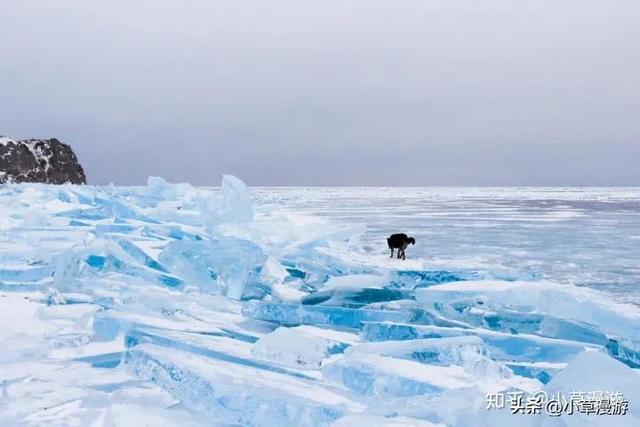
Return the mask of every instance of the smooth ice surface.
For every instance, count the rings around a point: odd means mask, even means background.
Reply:
[[[0,187],[0,425],[168,425],[348,425],[545,426],[613,422],[638,425],[640,346],[639,272],[640,254],[640,189],[495,189],[383,188],[248,189],[238,178],[224,175],[220,188],[200,188],[151,177],[146,187],[10,185]],[[630,403],[630,414],[619,418],[525,417],[485,409],[487,391],[570,391],[574,389],[622,391]],[[389,258],[385,237],[394,232],[406,232],[416,238],[416,245],[408,248],[406,262]]]

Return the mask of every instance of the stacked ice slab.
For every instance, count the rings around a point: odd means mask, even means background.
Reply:
[[[221,189],[207,189],[150,178],[147,187],[94,187],[18,185],[0,186],[0,322],[6,326],[0,333],[4,352],[0,357],[0,420],[11,425],[124,425],[254,425],[258,426],[387,425],[421,426],[548,425],[548,417],[515,415],[486,409],[486,393],[522,391],[526,392],[621,391],[630,402],[630,413],[613,421],[640,426],[640,312],[637,307],[615,303],[596,291],[535,280],[528,272],[521,280],[480,271],[425,268],[422,263],[393,261],[361,250],[357,237],[367,230],[361,223],[342,226],[286,212],[259,198],[255,204],[245,185],[235,177],[224,176]],[[559,425],[580,425],[585,420],[579,415],[551,420]],[[612,422],[606,418],[589,418],[590,423]]]

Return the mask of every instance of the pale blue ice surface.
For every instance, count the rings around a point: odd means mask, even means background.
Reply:
[[[633,409],[624,422],[638,421],[638,368],[640,364],[640,270],[640,189],[493,189],[385,188],[248,189],[239,179],[225,175],[221,188],[198,188],[150,177],[147,187],[0,185],[0,342],[0,425],[150,425],[321,425],[375,422],[402,425],[511,425],[512,419],[484,410],[485,393],[503,390],[549,391],[613,387],[619,384]],[[406,261],[389,258],[385,237],[395,231],[414,235],[417,244],[408,248]],[[531,417],[528,425],[545,425],[542,417]]]

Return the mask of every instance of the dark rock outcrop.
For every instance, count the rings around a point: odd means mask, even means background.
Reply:
[[[10,183],[35,182],[53,184],[63,184],[67,183],[80,184],[86,184],[86,178],[83,170],[70,146],[61,142],[55,138],[46,140],[33,139],[20,141],[16,141],[9,138],[0,136],[0,183]]]

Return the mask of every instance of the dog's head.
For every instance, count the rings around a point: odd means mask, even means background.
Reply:
[[[415,245],[415,239],[413,237],[409,237],[407,240],[411,245]]]

